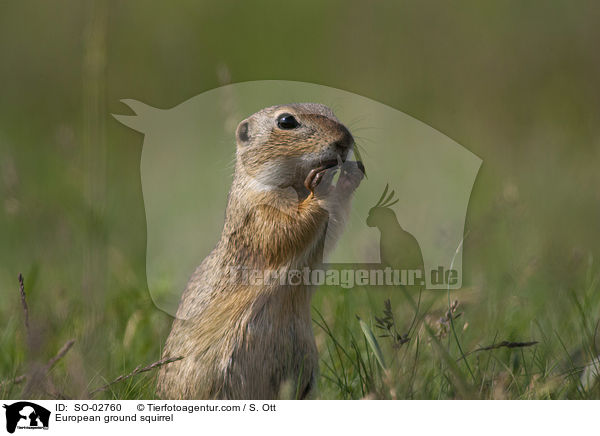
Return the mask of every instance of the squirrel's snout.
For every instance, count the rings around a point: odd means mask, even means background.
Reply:
[[[340,125],[340,129],[341,133],[340,138],[333,142],[332,146],[337,154],[341,155],[344,161],[349,151],[352,147],[354,143],[353,137],[349,131],[344,125]]]

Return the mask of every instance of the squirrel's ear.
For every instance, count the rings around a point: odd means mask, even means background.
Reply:
[[[247,120],[243,120],[238,126],[236,130],[236,136],[237,144],[240,146],[244,146],[248,144],[250,140],[249,125],[249,121]]]

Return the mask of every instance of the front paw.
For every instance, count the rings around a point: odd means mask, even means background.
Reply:
[[[342,166],[340,175],[336,185],[336,191],[342,194],[350,194],[358,187],[366,173],[364,165],[361,161],[346,161]]]
[[[331,183],[337,170],[337,167],[331,167],[327,168],[319,167],[320,168],[315,168],[310,171],[304,182],[304,186],[314,195],[325,196],[331,189]]]
[[[324,171],[319,168],[313,168],[309,173],[304,182],[304,186],[312,193],[314,193],[317,187],[322,180]]]

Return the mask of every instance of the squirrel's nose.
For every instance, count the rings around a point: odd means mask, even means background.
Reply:
[[[340,124],[340,134],[341,132],[340,138],[333,143],[333,146],[338,153],[343,155],[347,152],[354,142],[354,140],[351,134],[348,129],[344,126]]]

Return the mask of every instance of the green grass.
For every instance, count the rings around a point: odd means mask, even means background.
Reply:
[[[596,370],[598,322],[598,290],[597,280],[579,294],[570,293],[571,300],[565,304],[561,329],[544,327],[535,319],[525,320],[521,329],[494,331],[486,328],[485,321],[476,304],[468,303],[448,306],[445,294],[430,298],[431,303],[427,309],[421,302],[418,312],[414,311],[416,296],[405,295],[409,302],[399,302],[390,309],[395,315],[382,325],[382,318],[386,317],[384,303],[379,309],[370,307],[371,316],[367,322],[357,319],[344,325],[335,321],[335,316],[328,318],[315,309],[315,319],[325,351],[322,355],[322,377],[320,394],[322,398],[353,399],[363,398],[398,399],[585,399],[600,398],[600,378],[582,384],[582,375],[585,369]],[[596,320],[591,323],[587,317],[595,313]]]
[[[416,294],[403,289],[320,289],[314,302],[314,325],[321,358],[321,371],[317,398],[326,399],[583,399],[600,398],[600,378],[582,379],[583,371],[597,371],[598,342],[600,295],[599,276],[590,268],[581,286],[565,292],[561,310],[549,323],[547,319],[525,318],[505,329],[498,329],[486,323],[488,316],[478,297],[468,290],[450,292],[451,305],[445,292],[426,291]],[[30,325],[35,349],[28,348],[23,315],[15,286],[15,300],[0,337],[2,378],[5,382],[0,391],[0,398],[18,398],[22,396],[80,398],[117,378],[160,359],[160,345],[168,333],[170,318],[156,310],[145,293],[131,289],[117,297],[92,319],[71,305],[66,309],[70,315],[64,320],[51,319],[33,299],[43,291],[28,290]],[[154,398],[155,369],[124,379],[91,396],[96,399]],[[48,372],[50,382],[28,392],[27,381],[12,383],[7,381],[49,361],[65,341],[75,339],[75,346]]]

